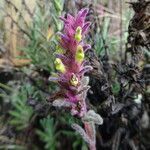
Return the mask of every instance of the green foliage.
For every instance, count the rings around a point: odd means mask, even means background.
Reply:
[[[48,117],[40,120],[40,124],[42,128],[42,130],[38,129],[37,132],[37,133],[39,136],[39,137],[41,140],[42,141],[45,143],[45,149],[48,150],[56,150],[56,147],[58,142],[56,140],[57,135],[56,132],[56,124],[54,123],[54,119],[49,116]]]
[[[116,51],[120,50],[118,49],[120,42],[120,41],[119,37],[112,36],[111,37],[109,32],[110,26],[110,19],[111,21],[110,17],[104,17],[103,23],[101,28],[100,31],[97,32],[95,36],[96,41],[95,42],[95,49],[98,56],[101,56],[103,53],[104,55],[105,49],[109,49],[109,50],[111,53],[112,55],[113,53],[116,54]]]
[[[11,97],[12,104],[13,108],[10,112],[11,117],[10,124],[14,126],[17,130],[21,130],[27,127],[28,127],[28,126],[30,122],[30,120],[33,114],[33,111],[31,107],[27,105],[27,101],[29,93],[30,93],[34,90],[33,89],[29,84],[24,85],[26,86],[22,86],[20,90],[14,90],[14,92]]]
[[[117,82],[113,84],[112,87],[112,92],[117,95],[119,93],[120,89],[120,84]]]
[[[44,10],[44,8],[39,8],[41,7],[37,6],[33,19],[32,24],[29,30],[29,31],[31,38],[26,47],[20,49],[24,51],[26,55],[24,56],[30,59],[32,64],[33,64],[38,68],[43,69],[49,71],[53,68],[52,62],[53,60],[52,56],[52,51],[50,45],[51,45],[51,41],[50,43],[48,39],[47,41],[47,34],[51,34],[53,33],[48,33],[49,31],[49,26],[50,22],[48,10]]]
[[[57,121],[56,124],[53,117],[52,119],[49,115],[48,117],[40,120],[41,129],[39,129],[38,128],[37,133],[41,141],[43,141],[44,144],[45,142],[45,149],[48,150],[56,150],[59,145],[58,139],[63,136],[67,138],[65,139],[73,139],[72,148],[74,150],[79,150],[77,149],[81,148],[81,150],[88,150],[87,145],[79,135],[72,130],[64,129],[57,129]],[[66,113],[61,116],[57,118],[59,122],[60,123],[65,126],[69,127],[70,129],[70,125],[75,122],[79,122],[77,123],[81,124],[81,122],[80,120],[73,117],[70,114]]]
[[[73,117],[70,113],[64,113],[60,115],[62,116],[58,118],[59,122],[61,122],[63,124],[70,126],[74,123],[81,124],[81,120],[78,118]]]
[[[54,58],[53,57],[54,47],[53,43],[55,40],[54,33],[53,33],[55,30],[55,33],[60,30],[61,30],[62,26],[61,22],[59,20],[58,22],[59,16],[60,16],[63,9],[63,1],[61,0],[53,0],[52,2],[50,1],[47,2],[47,6],[43,6],[43,7],[39,4],[37,4],[33,18],[32,23],[29,29],[28,30],[29,35],[30,33],[30,38],[31,38],[28,42],[27,46],[23,48],[20,49],[25,52],[26,55],[24,56],[30,59],[32,64],[34,64],[37,68],[42,69],[49,71],[52,71],[53,69],[53,63],[52,63]],[[56,24],[55,25],[55,26],[52,25]]]
[[[0,83],[0,98],[8,98],[7,91],[10,92],[13,90],[8,86],[2,83]]]
[[[105,16],[101,31],[97,32],[95,36],[96,41],[95,42],[95,49],[98,55],[101,55],[102,51],[103,53],[105,49],[105,47],[107,43],[105,43],[107,38],[107,42],[109,38],[108,34],[110,21],[110,18],[106,17]]]
[[[52,17],[52,20],[55,26],[55,30],[56,32],[61,30],[62,28],[62,24],[59,19],[59,17],[60,17],[63,10],[64,2],[64,0],[52,0],[52,5],[51,9],[52,9],[51,13]]]

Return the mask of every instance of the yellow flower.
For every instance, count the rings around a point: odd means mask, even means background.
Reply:
[[[63,74],[66,70],[65,67],[60,58],[56,58],[55,62],[54,62],[56,70],[62,72]]]
[[[66,52],[58,45],[57,44],[55,53],[58,54],[64,54]]]
[[[78,45],[75,57],[75,59],[78,63],[82,63],[82,61],[83,61],[85,56],[84,53],[83,47],[80,45]]]
[[[70,80],[71,85],[73,86],[77,86],[79,82],[79,81],[76,75],[74,74],[72,74],[72,76]]]
[[[75,37],[75,38],[79,43],[81,41],[82,37],[82,29],[79,25],[76,30]]]

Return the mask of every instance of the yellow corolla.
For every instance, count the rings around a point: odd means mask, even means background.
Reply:
[[[82,38],[82,29],[79,25],[76,30],[75,37],[76,41],[80,42]]]
[[[77,86],[79,82],[78,77],[74,74],[73,74],[70,80],[71,85],[73,86]]]
[[[85,56],[84,53],[83,47],[80,45],[78,45],[75,57],[75,59],[78,63],[82,63],[82,61],[83,61]]]
[[[60,58],[56,58],[55,62],[54,62],[56,70],[62,72],[63,74],[66,70],[65,67]]]

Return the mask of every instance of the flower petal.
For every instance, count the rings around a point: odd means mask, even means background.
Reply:
[[[82,33],[86,33],[88,29],[91,24],[92,23],[89,22],[85,23],[82,29]]]
[[[92,70],[94,68],[91,66],[84,66],[83,68],[79,73],[80,75],[84,75],[84,73],[85,73]]]

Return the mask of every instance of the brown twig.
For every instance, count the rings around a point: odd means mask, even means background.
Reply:
[[[11,19],[14,24],[16,24],[16,25],[19,29],[19,30],[29,37],[29,39],[32,39],[31,35],[18,24],[11,15],[7,12],[6,11],[3,7],[0,6],[1,10],[3,10],[6,15]]]
[[[7,31],[14,35],[15,35],[20,38],[23,39],[24,39],[23,36],[18,33],[16,33],[10,29],[9,28],[5,28],[4,31]]]
[[[33,14],[27,5],[25,1],[26,0],[22,0],[22,5],[24,5],[26,11],[27,11],[31,18],[33,17]]]
[[[9,0],[4,0],[14,8],[16,12],[18,12],[20,16],[23,20],[25,25],[27,26],[25,27],[29,27],[28,24],[25,19],[20,10]]]

